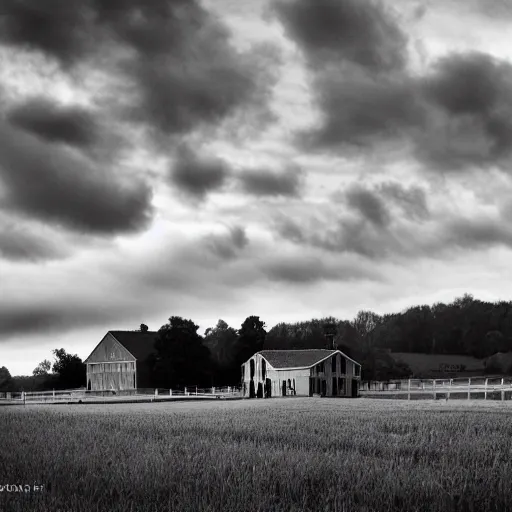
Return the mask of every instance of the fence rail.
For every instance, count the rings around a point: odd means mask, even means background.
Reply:
[[[96,390],[92,391],[83,389],[65,390],[55,390],[36,392],[10,392],[0,393],[0,404],[61,403],[84,403],[98,401],[114,402],[119,401],[160,401],[186,399],[210,399],[214,398],[225,399],[241,397],[241,387],[223,387],[199,388],[195,387],[186,387],[181,390],[147,388],[128,390]]]
[[[489,394],[501,392],[501,400],[505,400],[506,392],[512,392],[512,378],[508,377],[472,377],[470,378],[442,379],[419,379],[397,380],[383,382],[368,381],[370,382],[361,382],[360,391],[361,396],[376,395],[388,395],[392,396],[401,395],[407,395],[408,400],[414,395],[420,395],[431,394],[435,400],[439,395],[444,395],[447,399],[452,395],[458,395],[463,394],[469,400],[473,394],[483,394],[486,400]]]

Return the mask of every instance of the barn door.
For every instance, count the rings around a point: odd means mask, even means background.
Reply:
[[[283,380],[282,385],[282,396],[286,396],[287,392],[286,394],[286,380]]]
[[[357,397],[358,395],[358,382],[356,379],[352,379],[352,397]]]
[[[272,382],[270,378],[267,378],[265,382],[265,397],[267,398],[271,398],[272,394]]]

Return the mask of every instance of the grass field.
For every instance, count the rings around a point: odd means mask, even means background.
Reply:
[[[0,407],[0,484],[44,484],[44,491],[22,493],[0,492],[0,510],[5,511],[202,511],[231,512],[312,510],[333,511],[509,511],[512,503],[512,405],[508,402],[395,401],[391,400],[294,398],[227,402],[94,405],[43,405]]]

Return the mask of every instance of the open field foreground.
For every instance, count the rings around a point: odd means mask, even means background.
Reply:
[[[44,490],[25,492],[0,492],[0,510],[5,511],[212,511],[218,512],[315,510],[350,511],[506,511],[512,505],[512,407],[509,402],[443,401],[404,402],[395,400],[294,398],[227,402],[132,404],[6,407],[0,408],[0,485],[44,485]]]

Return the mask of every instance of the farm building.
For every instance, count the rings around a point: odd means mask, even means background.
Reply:
[[[313,349],[309,350],[264,350],[257,353],[242,365],[242,380],[244,397],[264,397],[293,395],[300,396],[311,396],[315,395],[353,397],[358,396],[361,373],[361,365],[338,350]]]
[[[86,384],[88,390],[127,390],[150,387],[150,369],[147,363],[148,356],[153,353],[157,332],[145,331],[109,331],[95,348],[85,361],[87,371]]]

